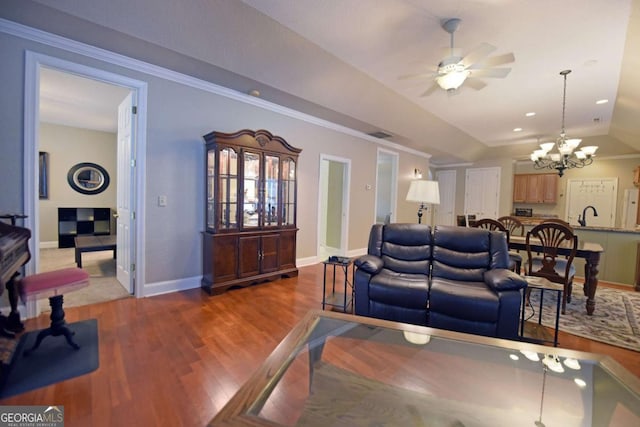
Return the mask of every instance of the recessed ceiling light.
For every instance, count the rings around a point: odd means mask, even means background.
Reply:
[[[521,132],[523,129],[519,127],[515,128],[512,130],[515,132]]]
[[[255,97],[260,97],[260,91],[256,89],[253,89],[249,91],[248,90],[248,94]]]
[[[534,112],[528,112],[524,115],[527,117],[532,117],[536,115],[536,113]]]
[[[596,104],[601,105],[599,104],[604,104],[608,103],[608,99],[601,99],[596,101]]]

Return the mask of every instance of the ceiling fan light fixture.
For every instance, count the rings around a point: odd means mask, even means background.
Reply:
[[[437,77],[436,80],[439,86],[443,89],[449,91],[454,91],[458,89],[464,82],[469,75],[469,71],[465,70],[459,71],[452,71]]]

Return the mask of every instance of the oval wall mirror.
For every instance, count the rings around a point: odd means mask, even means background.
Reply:
[[[98,194],[106,190],[110,181],[107,171],[99,165],[92,163],[85,162],[74,165],[69,171],[67,176],[69,185],[75,190],[83,194]]]

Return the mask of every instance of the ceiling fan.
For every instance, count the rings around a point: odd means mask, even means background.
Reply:
[[[441,25],[444,30],[450,34],[451,43],[450,48],[450,55],[442,60],[438,65],[436,70],[424,73],[401,76],[398,79],[406,79],[424,77],[434,78],[434,82],[421,96],[428,96],[439,87],[452,94],[463,84],[477,90],[483,89],[486,85],[480,78],[505,78],[512,68],[490,68],[500,65],[511,63],[515,61],[513,53],[490,57],[488,56],[497,48],[487,43],[482,43],[463,57],[454,54],[454,34],[460,24],[461,20],[457,18],[452,18],[443,21]]]

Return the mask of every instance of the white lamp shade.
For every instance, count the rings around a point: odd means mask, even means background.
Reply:
[[[582,151],[588,156],[593,156],[598,148],[597,146],[584,146],[586,147],[582,147]]]
[[[411,181],[410,187],[406,197],[407,201],[429,204],[440,204],[438,181],[419,180]]]
[[[540,144],[541,149],[543,150],[546,155],[548,153],[554,148],[555,144],[554,142],[548,142]]]

